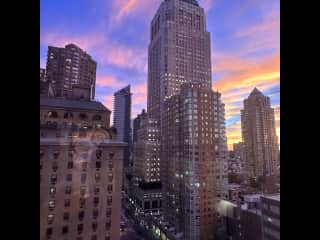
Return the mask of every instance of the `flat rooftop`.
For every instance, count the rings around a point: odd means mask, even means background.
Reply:
[[[277,201],[281,202],[280,201],[280,193],[276,194],[266,195],[263,195],[264,198],[271,199]]]

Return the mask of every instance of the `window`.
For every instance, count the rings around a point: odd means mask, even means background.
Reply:
[[[41,160],[40,162],[40,170],[42,170],[43,166],[43,162]]]
[[[53,223],[54,219],[54,215],[53,214],[49,214],[47,218],[47,222],[49,226],[50,225]]]
[[[56,151],[53,153],[53,158],[56,159],[59,157],[59,153],[60,152]]]
[[[94,205],[96,208],[99,203],[99,198],[98,197],[94,197]]]
[[[49,200],[48,206],[49,204],[49,210],[53,210],[55,207],[55,201],[53,200]]]
[[[87,175],[85,174],[81,174],[81,182],[83,185],[86,181],[86,179]]]
[[[79,119],[84,120],[86,120],[88,118],[87,115],[88,114],[82,113],[79,114]]]
[[[64,206],[66,207],[70,207],[71,203],[70,199],[65,199],[64,202]]]
[[[63,216],[63,220],[68,221],[70,217],[70,214],[68,212],[64,212]]]
[[[83,231],[83,224],[78,224],[77,228],[78,234],[81,234]]]
[[[66,177],[66,181],[70,182],[71,180],[72,182],[72,174],[67,174]]]
[[[110,218],[108,217],[110,217],[112,213],[112,209],[111,208],[107,208],[106,213],[106,217]]]
[[[108,196],[107,199],[107,205],[110,206],[112,205],[112,196]]]
[[[99,214],[99,213],[98,209],[94,209],[92,213],[94,219],[98,219],[97,218]]]
[[[108,173],[108,181],[111,182],[113,181],[113,173]]]
[[[86,187],[85,186],[81,186],[80,189],[80,195],[83,196],[86,194]]]
[[[65,194],[71,194],[72,190],[72,187],[70,186],[66,186],[65,190]]]
[[[91,240],[97,240],[97,236],[95,235],[94,234],[91,238]]]
[[[80,208],[84,208],[85,204],[85,199],[84,198],[80,198],[79,203],[80,201]]]
[[[52,169],[55,173],[57,171],[58,167],[58,162],[54,161],[52,164]]]
[[[52,228],[47,228],[46,233],[47,237],[50,238],[52,234],[53,230],[52,232]]]
[[[95,232],[96,232],[98,226],[97,222],[93,222],[92,225],[92,231]]]
[[[42,159],[44,155],[44,153],[41,149],[40,151],[40,159]]]
[[[94,193],[95,191],[95,195],[99,194],[100,190],[99,186],[95,186]]]
[[[95,173],[95,178],[96,182],[99,182],[101,178],[101,177],[100,173]]]
[[[68,232],[68,226],[63,226],[62,230],[62,234],[67,234]]]
[[[67,165],[67,167],[68,169],[72,169],[73,167],[73,161],[69,161]]]
[[[53,197],[54,196],[56,192],[56,188],[54,187],[50,187],[49,192],[50,196]]]
[[[103,118],[99,115],[94,115],[93,118],[94,121],[101,121],[102,119]]]
[[[85,212],[84,211],[80,211],[78,215],[79,222],[80,221],[82,221],[84,217]]]
[[[57,174],[52,174],[51,177],[51,184],[53,185],[57,183]]]
[[[101,161],[96,161],[96,167],[98,171],[101,167]]]
[[[113,190],[113,185],[112,184],[108,184],[107,189],[108,193],[111,193]]]
[[[82,171],[86,171],[87,169],[88,163],[86,162],[82,162]]]
[[[106,230],[109,231],[111,227],[111,221],[107,221],[106,224]]]
[[[53,118],[58,118],[58,113],[54,111],[49,111],[48,113],[48,117]]]
[[[96,149],[96,156],[99,160],[101,158],[102,154],[102,150],[98,149],[97,151]]]

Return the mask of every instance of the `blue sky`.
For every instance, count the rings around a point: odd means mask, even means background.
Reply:
[[[152,18],[162,0],[40,0],[40,66],[45,67],[46,58],[48,45],[63,47],[69,43],[74,43],[89,53],[98,63],[96,97],[112,110],[112,97],[114,92],[127,84],[131,84],[133,93],[133,107],[132,118],[146,106],[147,58],[147,50],[149,39],[149,25]],[[206,9],[207,21],[207,29],[211,34],[213,89],[221,92],[226,105],[227,135],[229,145],[241,140],[240,111],[243,99],[247,97],[254,87],[258,87],[264,94],[270,96],[272,105],[276,110],[277,132],[280,137],[280,93],[280,0],[199,0],[199,4]]]

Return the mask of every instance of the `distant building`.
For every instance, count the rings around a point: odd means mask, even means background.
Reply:
[[[276,194],[272,195],[262,196],[261,199],[263,226],[262,230],[263,234],[263,240],[279,240],[280,238],[280,194]]]
[[[120,240],[121,185],[122,181],[122,168],[124,143],[116,140],[115,132],[110,126],[110,111],[99,102],[47,97],[43,95],[40,99],[40,228],[40,239],[71,239],[78,240],[82,239],[99,240]]]
[[[217,208],[222,220],[222,225],[224,229],[224,235],[225,239],[240,240],[262,240],[262,226],[260,204],[260,195],[245,195],[242,203],[238,204],[223,200],[220,201]]]
[[[45,74],[45,69],[41,68],[40,69],[40,80],[41,82],[45,82],[46,81]]]
[[[131,135],[131,102],[132,94],[130,91],[130,85],[118,91],[114,94],[114,117],[113,122],[115,129],[116,127],[117,135],[117,139],[124,142],[128,144],[129,145],[125,148],[124,155],[124,168],[127,168],[129,166],[130,162],[131,142],[132,142]]]
[[[147,112],[143,112],[139,116],[139,127],[137,130],[137,140],[134,144],[133,159],[134,162],[133,167],[133,185],[134,183],[133,197],[136,207],[140,212],[144,216],[151,213],[155,215],[160,214],[162,206],[162,192],[160,180],[160,149],[159,134],[158,123],[156,120],[149,118]]]
[[[278,139],[276,135],[276,131],[274,110],[270,105],[270,98],[263,95],[256,87],[250,94],[248,98],[244,100],[244,107],[241,111],[241,118],[242,136],[243,140],[246,165],[246,173],[249,178],[256,180],[262,177],[265,184],[264,188],[267,189],[272,185],[273,180],[278,173],[279,159],[279,150]]]
[[[134,119],[133,124],[133,138],[132,143],[135,144],[133,143],[137,142],[138,138],[138,131],[140,127],[141,124],[141,120],[146,116],[146,112],[144,108],[141,113]]]
[[[214,108],[214,132],[215,154],[216,154],[215,158],[216,162],[215,168],[216,172],[216,182],[217,186],[216,188],[217,198],[228,199],[228,153],[226,133],[225,116],[225,106],[222,102],[221,97],[221,93],[217,92],[214,92],[213,106]]]
[[[51,84],[54,94],[54,96],[59,97],[72,98],[75,92],[74,89],[76,87],[82,89],[81,92],[82,98],[93,100],[95,96],[96,71],[97,65],[90,55],[89,55],[77,46],[74,44],[67,44],[64,48],[49,46],[48,49],[47,61],[46,70],[46,80]]]

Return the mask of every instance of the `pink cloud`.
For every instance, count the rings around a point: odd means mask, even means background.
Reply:
[[[86,51],[92,49],[99,44],[101,44],[104,40],[104,36],[100,34],[96,33],[89,33],[84,35],[76,36],[72,36],[61,31],[55,30],[57,31],[51,30],[50,32],[42,34],[40,37],[40,40],[42,44],[55,46],[62,47],[70,43],[73,43],[77,45]]]
[[[117,79],[115,76],[111,75],[99,75],[97,76],[97,80],[96,82],[97,86],[104,87],[120,88],[125,86],[126,84]]]
[[[199,5],[204,8],[206,12],[208,11],[214,6],[215,0],[199,0]]]
[[[113,6],[113,10],[114,14],[111,20],[111,28],[112,28],[118,25],[122,20],[130,15],[144,14],[143,17],[147,21],[151,21],[151,17],[154,15],[156,10],[159,6],[162,0],[115,0]]]

